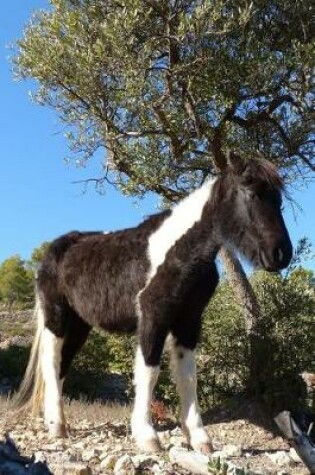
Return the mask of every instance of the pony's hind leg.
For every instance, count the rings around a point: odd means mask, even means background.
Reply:
[[[44,329],[42,340],[43,344],[42,349],[42,370],[44,382],[44,411],[45,421],[51,435],[58,437],[62,437],[67,434],[62,399],[62,389],[64,380],[69,370],[72,361],[77,352],[81,349],[87,338],[91,327],[86,323],[72,310],[68,307],[64,306],[62,314],[63,324],[63,338],[58,337],[51,331],[47,328]]]
[[[146,364],[141,345],[139,345],[136,353],[134,373],[135,399],[131,422],[132,430],[132,434],[140,449],[149,452],[158,452],[161,448],[160,443],[152,424],[151,413],[151,404],[153,391],[157,381],[159,373],[159,365],[152,365]]]
[[[64,343],[62,349],[62,355],[60,375],[62,381],[67,375],[74,357],[79,351],[86,341],[88,336],[91,329],[91,326],[81,319],[73,310],[69,310],[68,313],[67,327],[65,335]]]
[[[62,437],[66,436],[65,418],[64,415],[62,401],[62,381],[60,376],[61,370],[62,350],[64,338],[57,337],[52,331],[45,327],[42,336],[41,361],[41,367],[44,386],[44,420],[51,436],[56,437]]]

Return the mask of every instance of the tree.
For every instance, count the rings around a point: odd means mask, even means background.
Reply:
[[[31,276],[26,270],[24,261],[18,256],[12,256],[5,260],[0,266],[0,300],[5,304],[10,306],[18,304],[23,306],[31,304],[33,300],[33,281]]]
[[[313,95],[311,87],[314,64],[314,31],[311,24],[312,1],[304,0],[274,2],[270,0],[241,1],[173,0],[107,0],[52,0],[50,9],[36,14],[21,40],[14,61],[18,76],[35,78],[40,84],[35,98],[38,102],[55,108],[63,122],[70,127],[68,138],[78,161],[84,165],[100,146],[106,149],[103,181],[114,179],[124,192],[137,194],[152,190],[171,200],[176,200],[198,185],[208,174],[213,173],[213,140],[221,139],[224,147],[233,147],[246,156],[261,155],[281,165],[285,174],[292,178],[315,169],[314,154],[314,137],[311,132]]]
[[[98,148],[105,148],[102,177],[94,179],[98,187],[108,182],[116,184],[124,193],[143,194],[150,189],[167,200],[176,201],[226,164],[225,149],[232,148],[248,158],[254,155],[269,159],[280,167],[287,181],[308,178],[315,169],[312,101],[314,97],[311,87],[314,67],[314,31],[310,20],[313,7],[311,0],[278,1],[266,0],[241,1],[179,0],[51,0],[50,10],[38,12],[18,43],[14,62],[17,76],[35,78],[40,83],[35,98],[39,104],[53,106],[68,129],[67,135],[78,164],[85,165]],[[249,332],[254,333],[260,307],[239,264],[231,253],[225,250],[222,255],[236,286],[236,296],[244,301]]]
[[[26,263],[33,275],[35,274],[45,254],[48,249],[50,243],[46,241],[44,241],[41,245],[36,248],[33,249],[30,260]]]

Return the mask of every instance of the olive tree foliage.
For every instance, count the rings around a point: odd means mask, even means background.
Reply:
[[[112,181],[125,193],[141,195],[150,189],[169,200],[176,201],[214,172],[214,155],[223,160],[221,149],[233,148],[246,157],[259,156],[267,158],[280,165],[286,178],[306,177],[315,169],[314,154],[314,136],[312,132],[312,86],[314,66],[314,30],[311,23],[314,5],[311,0],[278,1],[266,0],[194,0],[50,0],[49,9],[36,12],[17,45],[13,62],[18,77],[37,79],[38,87],[34,97],[37,102],[54,108],[67,129],[67,136],[78,165],[85,165],[98,149],[104,149],[100,184]]]

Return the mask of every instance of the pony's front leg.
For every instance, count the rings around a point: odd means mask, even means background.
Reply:
[[[62,385],[63,381],[60,378],[63,338],[58,338],[46,327],[43,332],[42,339],[41,367],[44,385],[44,415],[45,423],[52,437],[65,437],[67,433],[65,425],[65,420],[62,403]]]
[[[151,413],[151,404],[153,391],[157,381],[159,373],[159,365],[152,365],[146,364],[141,345],[139,346],[136,353],[134,374],[135,394],[135,400],[131,423],[132,427],[132,434],[139,448],[147,452],[155,452],[161,450],[160,443],[152,424]]]
[[[195,352],[180,345],[176,345],[173,340],[171,343],[171,365],[174,376],[181,401],[181,415],[182,429],[186,436],[190,444],[194,449],[206,453],[213,451],[211,440],[203,425],[197,398],[197,382],[196,373]]]

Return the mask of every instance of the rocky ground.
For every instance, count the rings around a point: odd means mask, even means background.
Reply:
[[[306,475],[308,471],[285,441],[274,433],[275,427],[262,411],[253,404],[245,403],[228,409],[224,408],[213,410],[205,416],[208,431],[212,435],[215,452],[210,459],[189,450],[173,417],[158,418],[156,422],[159,436],[164,449],[162,453],[156,455],[140,454],[131,437],[130,430],[130,406],[109,405],[104,402],[89,403],[82,401],[65,402],[66,413],[70,428],[68,439],[50,440],[40,417],[34,420],[27,414],[10,413],[7,397],[3,396],[0,399],[0,474],[30,474],[37,475],[49,472],[58,475],[80,475],[113,474],[117,475],[148,474],[173,475],[194,473],[223,475],[227,473],[238,475],[258,473],[264,475],[275,474]],[[23,345],[25,342],[9,319],[0,314],[0,351],[9,348],[11,343]],[[18,453],[24,457],[33,457],[33,459],[21,459],[28,468],[23,472],[1,470],[1,461],[8,458],[7,452],[15,444],[17,451],[12,458],[16,458]],[[16,317],[20,327],[27,330],[27,313]],[[10,387],[10,381],[6,378],[0,382],[0,393],[5,393]],[[40,471],[45,465],[33,462],[45,462],[50,470]]]
[[[222,474],[225,472],[211,471],[208,466],[209,461],[206,457],[188,450],[179,428],[173,425],[159,427],[158,432],[164,448],[162,454],[152,455],[139,453],[131,437],[129,425],[130,406],[110,406],[99,403],[89,404],[78,400],[66,405],[66,412],[70,426],[69,437],[65,439],[51,440],[45,430],[42,419],[38,418],[33,420],[26,414],[11,414],[6,401],[3,397],[0,401],[0,434],[5,441],[5,435],[13,441],[22,456],[35,456],[36,461],[46,461],[51,472],[57,475],[111,474],[121,475],[140,473],[165,474],[212,473]],[[245,473],[276,474],[305,475],[309,473],[289,446],[281,437],[277,437],[273,433],[242,418],[235,418],[231,421],[220,422],[214,417],[212,422],[207,427],[212,436],[216,451],[213,456],[227,461],[229,465],[229,473],[242,474],[235,467],[246,469]]]

